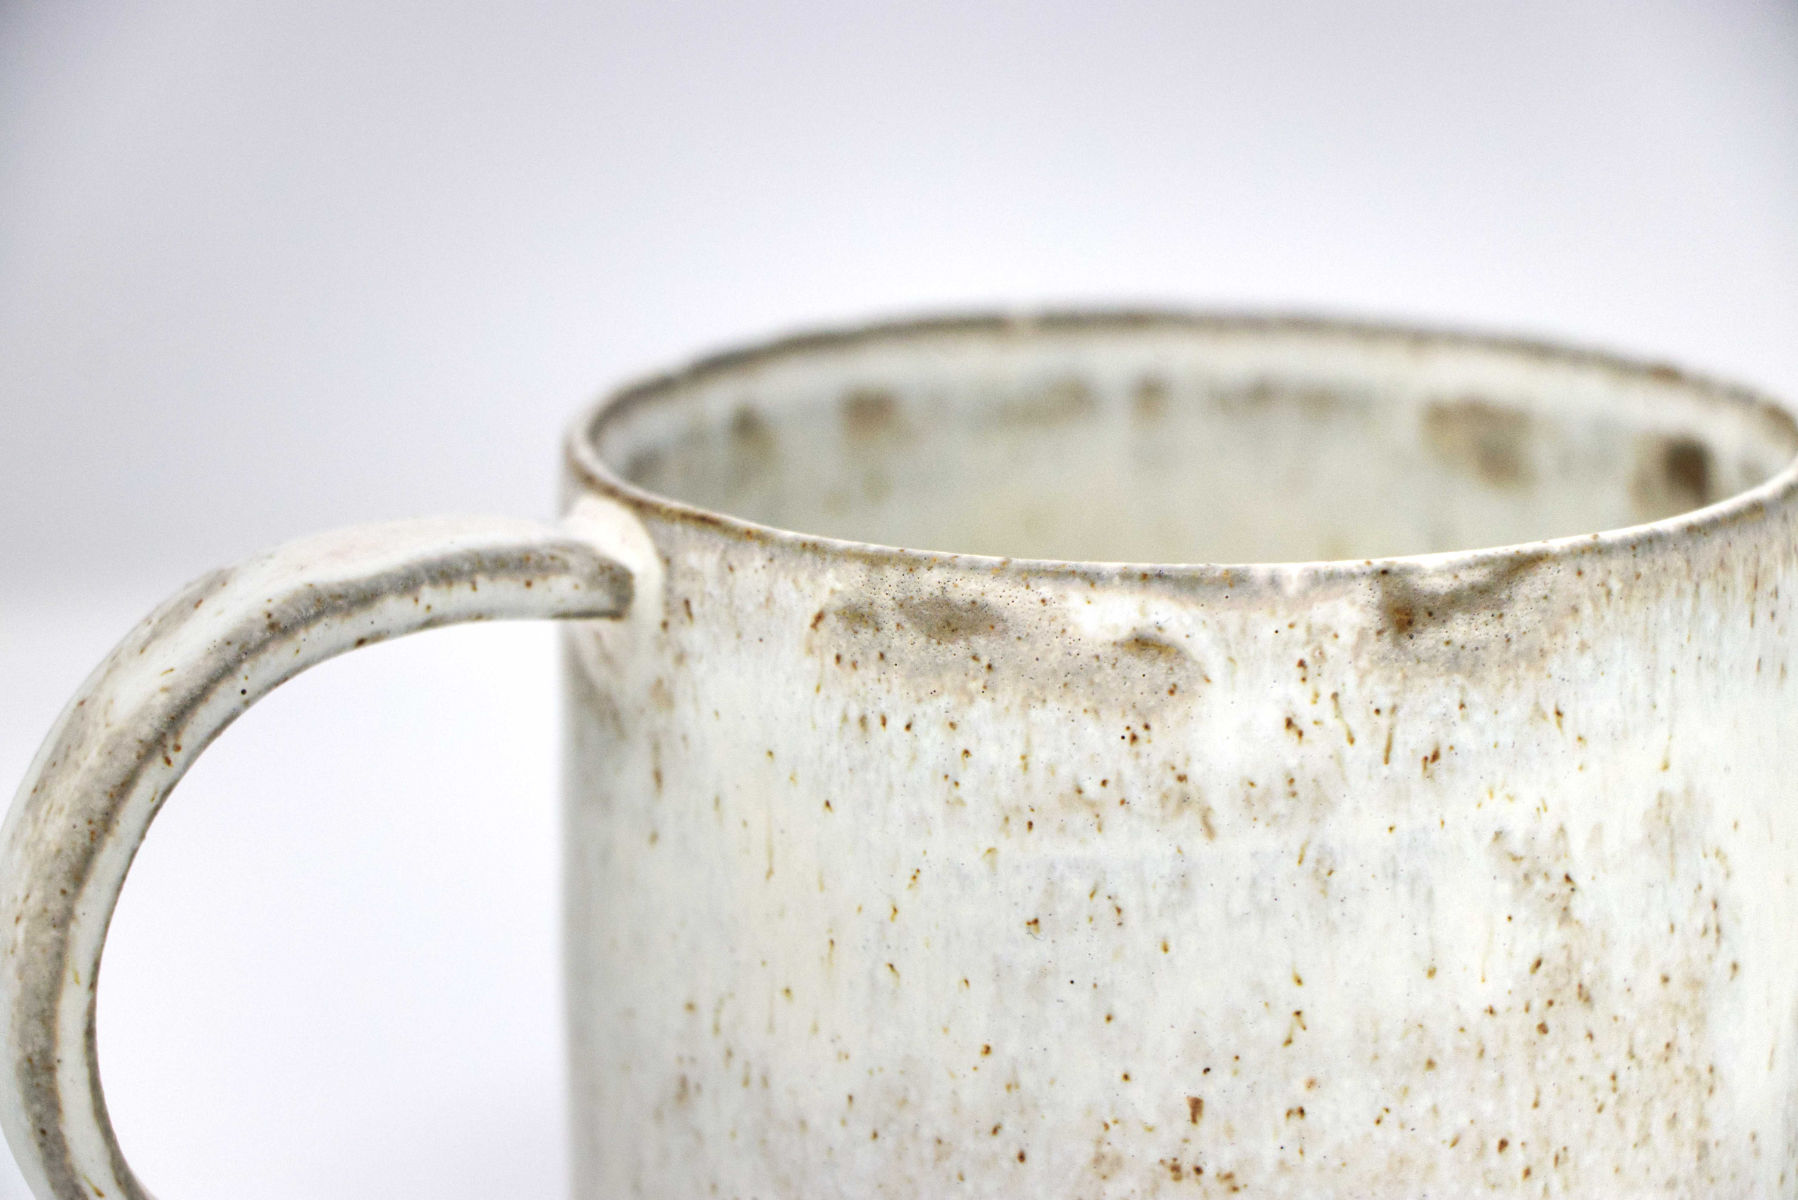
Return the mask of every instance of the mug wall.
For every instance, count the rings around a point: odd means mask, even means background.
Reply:
[[[806,544],[603,497],[604,482],[579,484],[572,519],[640,520],[654,554],[629,623],[582,628],[569,638],[568,920],[578,1186],[581,1195],[1325,1195],[1514,1194],[1763,1196],[1789,1189],[1798,1144],[1798,948],[1792,942],[1798,795],[1780,749],[1792,707],[1793,517],[1783,506],[1577,545],[1364,567],[1158,570],[1012,566]]]

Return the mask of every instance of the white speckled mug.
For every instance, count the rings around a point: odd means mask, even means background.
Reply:
[[[1793,608],[1798,596],[1798,424],[1785,407],[1667,369],[1535,345],[1304,320],[1104,314],[931,322],[804,338],[703,363],[619,394],[575,427],[561,527],[464,520],[353,531],[295,545],[198,582],[150,618],[97,671],[57,725],[13,806],[0,851],[5,1132],[41,1198],[142,1197],[107,1124],[94,1061],[93,991],[106,925],[138,839],[187,764],[244,706],[309,664],[352,646],[448,621],[527,616],[575,619],[568,629],[567,960],[578,1193],[583,1197],[1257,1196],[1778,1196],[1798,1187],[1798,783]]]

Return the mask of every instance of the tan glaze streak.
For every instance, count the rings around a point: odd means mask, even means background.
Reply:
[[[976,637],[996,637],[1005,635],[1004,619],[996,608],[980,600],[958,599],[947,596],[925,596],[898,599],[895,606],[900,617],[902,626],[908,624],[930,639],[940,642],[950,642]]]
[[[1638,439],[1635,450],[1637,464],[1633,487],[1636,504],[1646,514],[1686,510],[1706,504],[1715,498],[1714,469],[1710,449],[1692,437],[1653,435]]]
[[[1527,413],[1501,407],[1476,397],[1449,402],[1434,402],[1426,409],[1424,423],[1427,438],[1438,452],[1465,464],[1486,481],[1501,486],[1523,485],[1532,479],[1536,470],[1528,458],[1531,419]]]
[[[899,421],[899,408],[896,398],[889,392],[882,389],[871,388],[851,391],[843,399],[841,407],[843,424],[851,437],[868,438],[895,435],[903,431]]]
[[[1556,562],[1550,553],[1525,551],[1506,558],[1486,563],[1465,573],[1419,572],[1387,567],[1375,576],[1382,620],[1381,630],[1396,639],[1432,641],[1446,630],[1467,634],[1490,633],[1513,607],[1533,573]]]

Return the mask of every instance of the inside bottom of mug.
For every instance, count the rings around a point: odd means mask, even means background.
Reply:
[[[1255,562],[1355,559],[1487,547],[1642,524],[1708,504],[1766,481],[1798,457],[1798,425],[1786,411],[1749,394],[1659,367],[1518,343],[1302,320],[1131,315],[937,321],[801,339],[714,360],[624,393],[602,409],[591,432],[600,458],[630,483],[686,504],[804,533],[930,550],[1029,558],[1150,563]]]

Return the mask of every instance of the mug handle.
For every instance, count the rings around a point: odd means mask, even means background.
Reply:
[[[618,618],[632,603],[632,574],[591,543],[568,532],[524,521],[464,517],[357,527],[298,541],[195,581],[151,614],[96,668],[63,712],[33,763],[0,832],[0,1120],[26,1181],[41,1200],[151,1200],[117,1148],[95,1062],[95,985],[107,927],[136,850],[165,798],[205,746],[256,700],[308,667],[347,650],[435,626],[496,618]]]

